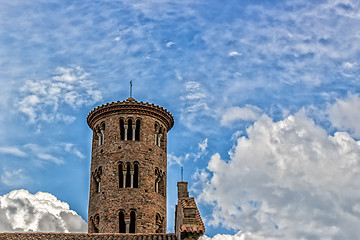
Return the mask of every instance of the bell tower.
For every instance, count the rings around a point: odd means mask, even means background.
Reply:
[[[93,132],[92,145],[88,222],[88,233],[166,233],[166,216],[167,138],[167,132],[174,126],[174,118],[166,109],[149,103],[138,102],[130,96],[127,100],[110,103],[100,106],[91,111],[87,118],[87,123]]]

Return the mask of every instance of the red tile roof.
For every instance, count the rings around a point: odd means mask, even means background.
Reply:
[[[201,234],[205,232],[205,227],[196,204],[194,197],[185,197],[187,198],[183,198],[179,199],[180,211],[181,211],[184,218],[179,230],[181,231],[179,232],[195,233],[199,233]],[[184,211],[186,209],[191,209],[193,210],[195,214],[194,218],[192,218],[184,216]]]

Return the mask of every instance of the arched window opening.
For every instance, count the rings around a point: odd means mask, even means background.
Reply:
[[[132,140],[133,138],[132,139],[133,134],[132,119],[129,119],[128,122],[127,136],[127,140]]]
[[[95,128],[95,129],[97,137],[98,143],[99,146],[103,144],[104,144],[104,139],[105,127],[105,123],[102,123]]]
[[[161,132],[163,132],[163,128],[161,127],[159,128],[158,139],[158,146],[161,147],[163,133]]]
[[[156,122],[155,124],[155,145],[159,146],[158,145],[158,143],[159,137],[158,139],[159,130],[159,126]]]
[[[133,186],[134,188],[138,188],[138,174],[139,176],[138,169],[138,165],[136,162],[134,165],[134,171],[133,182]]]
[[[118,167],[119,177],[119,188],[124,188],[124,178],[123,169],[123,165],[121,162]]]
[[[131,186],[131,168],[130,170],[131,166],[129,162],[127,165],[126,178],[126,188],[130,188]]]
[[[133,209],[130,213],[130,226],[129,233],[135,233],[136,223],[136,214],[134,210]]]
[[[160,214],[157,213],[156,216],[156,233],[162,233],[164,232],[163,223],[163,219],[160,215]]]
[[[96,215],[95,216],[93,220],[94,233],[99,233],[99,229],[100,225],[99,227],[100,219],[98,214]]]
[[[162,134],[163,130],[159,125],[158,123],[155,123],[155,145],[159,146],[160,148],[162,139],[163,134],[163,132]]]
[[[93,172],[92,173],[93,178],[95,187],[94,188],[96,193],[100,193],[101,189],[101,184],[100,186],[101,180],[102,169],[101,166],[99,167]]]
[[[164,173],[161,173],[161,174],[158,185],[158,191],[161,195],[165,196],[165,180],[164,180],[165,178]]]
[[[121,140],[125,140],[125,133],[124,120],[122,119],[120,119],[120,138]]]
[[[126,228],[125,219],[124,212],[122,211],[120,211],[119,216],[119,232],[122,233],[126,233]]]
[[[155,170],[155,192],[158,193],[159,191],[159,184],[160,176],[160,172],[157,167]]]
[[[105,123],[103,123],[102,122],[100,131],[101,133],[101,145],[104,144],[104,139],[105,127]]]
[[[163,172],[157,168],[155,170],[155,191],[156,193],[160,193],[161,195],[165,196],[165,177]]]
[[[140,119],[138,119],[136,120],[136,124],[135,139],[136,141],[140,141]]]

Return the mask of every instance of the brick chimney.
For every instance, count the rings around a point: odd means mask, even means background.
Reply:
[[[181,181],[177,183],[178,191],[178,199],[185,198],[189,197],[188,186],[188,182],[182,181]]]

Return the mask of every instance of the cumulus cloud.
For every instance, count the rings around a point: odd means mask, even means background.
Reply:
[[[239,231],[239,232],[233,235],[225,234],[218,234],[213,237],[212,238],[205,235],[201,236],[200,239],[201,240],[275,240],[276,238],[262,236],[258,234],[254,234],[249,232],[245,232]]]
[[[358,94],[350,95],[345,99],[337,99],[336,102],[328,107],[327,111],[329,118],[333,126],[341,130],[349,131],[352,135],[358,138],[360,137],[360,127],[359,123],[360,117],[360,99]]]
[[[360,237],[357,227],[360,215],[357,210],[359,205],[360,194],[357,190],[360,179],[360,142],[356,141],[347,132],[336,132],[333,136],[329,136],[323,128],[317,125],[302,112],[291,115],[281,121],[275,122],[266,115],[261,116],[253,125],[246,130],[246,135],[238,138],[237,143],[229,153],[230,160],[223,159],[218,152],[212,156],[207,167],[209,176],[206,180],[202,180],[203,188],[199,196],[201,203],[209,204],[213,209],[212,216],[208,217],[208,224],[248,232],[271,239],[356,239]]]
[[[50,193],[40,192],[33,194],[30,193],[26,190],[20,189],[22,190],[15,190],[7,194],[0,197],[0,232],[26,232],[30,231],[37,232],[87,232],[87,224],[76,212],[70,209],[68,204],[59,200]]]
[[[228,108],[222,116],[221,121],[221,125],[227,126],[231,125],[234,121],[242,120],[243,121],[253,121],[259,118],[261,110],[258,108],[254,106],[250,105],[246,105],[245,107],[234,107]]]
[[[63,121],[69,123],[73,122],[75,117],[67,114],[61,109],[65,106],[75,109],[84,105],[89,105],[99,101],[102,97],[100,91],[94,89],[94,82],[88,79],[89,75],[80,67],[68,68],[60,67],[56,69],[56,75],[47,80],[28,80],[21,89],[21,97],[17,99],[16,106],[17,109],[28,117],[30,123],[34,123],[40,121],[52,122],[57,121]]]

